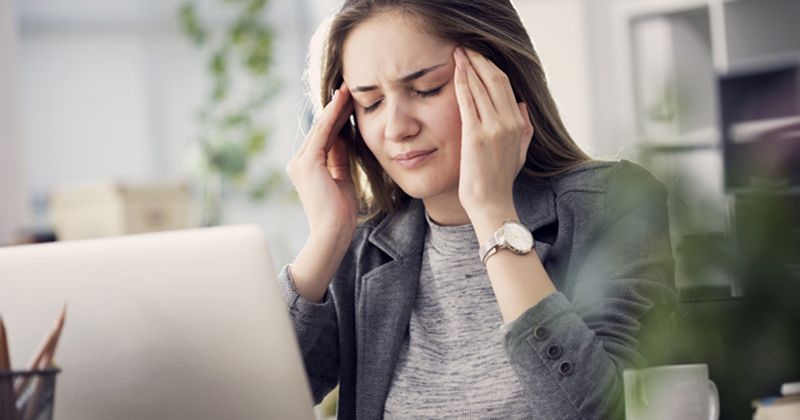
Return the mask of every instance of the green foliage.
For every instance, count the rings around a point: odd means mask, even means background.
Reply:
[[[193,5],[189,3],[185,3],[180,9],[180,18],[184,31],[191,40],[197,45],[202,45],[205,41],[207,37],[207,34],[200,24],[197,18],[196,11]]]
[[[220,192],[231,186],[255,200],[263,201],[275,193],[286,192],[288,183],[277,170],[254,170],[255,162],[267,153],[269,142],[269,131],[264,121],[266,107],[279,88],[279,83],[272,71],[275,34],[264,18],[268,0],[224,0],[225,4],[236,11],[235,17],[220,27],[203,23],[194,0],[188,0],[180,8],[178,16],[184,33],[207,57],[206,69],[211,88],[207,99],[201,106],[197,114],[197,132],[203,177],[207,179],[219,179],[223,184]],[[218,224],[220,216],[217,208],[216,215],[203,223],[207,224]]]
[[[676,257],[690,262],[685,266],[689,276],[696,279],[719,278],[721,273],[744,294],[735,298],[685,296],[676,312],[651,319],[647,329],[656,332],[654,344],[645,354],[655,364],[707,363],[721,395],[724,417],[735,420],[752,418],[751,400],[777,394],[780,383],[799,380],[800,372],[800,252],[800,196],[790,191],[776,189],[736,193],[733,198],[736,203],[731,232],[727,235],[703,235],[693,238],[694,243]],[[725,216],[710,208],[704,212],[708,221]]]

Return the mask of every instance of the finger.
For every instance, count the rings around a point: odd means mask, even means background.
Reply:
[[[525,127],[523,131],[523,136],[520,147],[520,159],[519,168],[521,169],[524,165],[529,147],[532,141],[533,133],[534,129],[528,111],[527,106],[524,102],[518,104],[519,113],[525,124]]]
[[[328,138],[333,130],[334,126],[343,118],[349,117],[349,115],[343,117],[342,112],[350,102],[349,99],[349,91],[343,82],[339,89],[336,90],[331,101],[326,107],[317,123],[317,129],[314,136],[310,138],[311,142],[308,146],[317,149],[324,149],[329,141]]]
[[[507,75],[491,61],[481,54],[473,50],[465,49],[468,58],[482,82],[490,93],[491,100],[497,112],[501,114],[510,113],[516,110],[516,100]]]
[[[496,118],[498,113],[484,84],[474,69],[470,64],[466,64],[465,66],[467,74],[468,84],[470,90],[477,108],[480,121],[485,122],[489,119]]]
[[[455,87],[457,100],[460,114],[463,126],[473,126],[479,124],[478,113],[471,93],[469,88],[465,64],[466,60],[464,56],[460,56],[457,48],[454,54],[456,63],[455,80]]]
[[[295,156],[302,156],[308,148],[309,144],[313,143],[316,138],[319,142],[319,138],[315,135],[319,130],[320,126],[323,125],[326,118],[332,111],[333,107],[334,107],[338,97],[338,93],[339,89],[336,89],[333,94],[330,101],[324,106],[321,112],[313,122],[308,132],[305,136],[300,148],[297,152]]]
[[[327,165],[333,179],[338,180],[350,181],[351,179],[349,160],[348,151],[348,147],[345,141],[338,137],[334,142],[327,156]]]
[[[347,104],[345,104],[344,109],[342,109],[330,131],[328,134],[326,143],[324,149],[327,153],[334,145],[334,141],[338,138],[341,131],[344,126],[350,119],[354,111],[354,106],[352,101],[348,100]]]
[[[312,125],[308,132],[305,136],[298,150],[295,154],[295,156],[299,156],[303,154],[307,148],[311,138],[315,133],[317,125],[316,124],[312,124]]]

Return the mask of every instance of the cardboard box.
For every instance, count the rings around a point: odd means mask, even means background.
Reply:
[[[130,185],[114,182],[102,182],[93,184],[60,186],[53,189],[50,199],[50,210],[51,220],[58,240],[68,240],[103,237],[190,228],[190,195],[187,186],[178,183]]]

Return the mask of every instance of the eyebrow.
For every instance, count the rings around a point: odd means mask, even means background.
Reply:
[[[395,83],[407,83],[413,81],[422,77],[432,71],[436,69],[445,65],[447,63],[442,63],[430,67],[424,68],[402,77],[395,81]],[[374,90],[378,88],[376,85],[371,85],[367,86],[358,86],[350,90],[354,93],[366,92]]]

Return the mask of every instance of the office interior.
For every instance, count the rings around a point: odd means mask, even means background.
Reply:
[[[312,120],[312,106],[306,98],[303,79],[309,43],[318,25],[339,3],[332,0],[270,0],[246,13],[246,3],[217,0],[126,0],[0,0],[0,245],[4,246],[226,224],[255,223],[266,231],[276,267],[290,262],[304,241],[308,226],[284,170]],[[672,320],[661,363],[707,363],[720,392],[723,419],[753,418],[752,400],[779,393],[780,384],[800,380],[800,158],[800,0],[514,0],[545,67],[550,87],[566,125],[576,142],[595,159],[627,159],[648,168],[669,190],[670,226],[680,306]],[[223,37],[239,21],[258,29],[244,34],[252,43],[243,46]],[[250,60],[218,53],[225,41]],[[119,208],[128,208],[128,219],[119,217]]]

